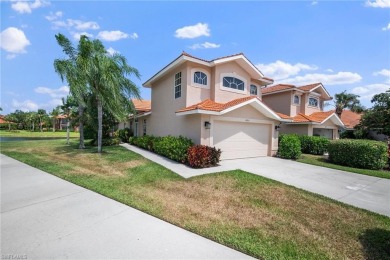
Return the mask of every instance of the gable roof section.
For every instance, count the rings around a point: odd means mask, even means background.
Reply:
[[[354,127],[360,123],[362,114],[356,113],[349,110],[343,110],[342,114],[341,115],[341,120],[347,129],[354,129]],[[335,112],[335,110],[331,110],[334,112]]]
[[[246,105],[252,105],[256,109],[267,117],[275,120],[282,121],[290,122],[291,120],[281,117],[271,109],[262,102],[261,100],[254,96],[239,98],[226,103],[218,103],[211,100],[207,99],[201,102],[185,108],[176,111],[176,115],[201,114],[222,115],[242,107]]]
[[[136,99],[131,99],[131,100],[133,103],[136,111],[139,112],[147,112],[151,111],[151,102],[150,100]]]
[[[243,53],[236,54],[222,57],[214,59],[210,61],[198,58],[187,53],[183,52],[182,54],[155,74],[142,85],[145,87],[152,87],[153,82],[154,82],[160,78],[166,73],[172,69],[182,64],[187,61],[189,61],[210,67],[214,67],[218,64],[227,63],[225,62],[235,61],[242,67],[247,71],[248,71],[252,78],[254,78],[264,82],[268,84],[272,84],[273,80],[264,76],[261,72],[253,63],[249,61]]]
[[[317,89],[320,88],[320,92],[322,93],[326,100],[328,100],[332,99],[332,98],[328,92],[322,84],[323,83],[312,83],[314,84],[310,84],[302,86],[297,87],[297,86],[289,84],[280,84],[268,87],[261,89],[263,95],[267,95],[272,94],[289,91],[295,90],[296,91],[300,91],[305,93],[309,93],[312,92]]]
[[[292,122],[288,123],[291,124],[322,124],[329,120],[331,120],[334,124],[338,126],[345,127],[345,125],[344,124],[334,112],[335,111],[327,111],[325,112],[315,112],[310,115],[307,115],[300,113],[292,118]]]

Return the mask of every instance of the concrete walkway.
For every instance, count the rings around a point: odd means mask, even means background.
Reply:
[[[246,259],[248,256],[182,229],[86,189],[73,184],[0,154],[1,178],[1,254],[3,259],[189,259]]]
[[[224,171],[239,169],[258,175],[262,176],[315,193],[361,208],[369,210],[390,217],[390,180],[326,168],[272,157],[263,157],[246,159],[228,160],[221,161],[220,166],[206,169],[194,169],[150,152],[128,144],[121,145],[155,162],[160,164],[185,178],[188,178],[200,175]]]

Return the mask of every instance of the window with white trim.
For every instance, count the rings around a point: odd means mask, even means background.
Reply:
[[[200,71],[196,71],[195,73],[194,71],[194,83],[195,83],[207,86],[207,75],[204,73]]]
[[[313,97],[309,97],[309,106],[318,107],[318,103],[319,103],[318,99]]]
[[[243,81],[234,77],[223,77],[223,86],[229,88],[244,91],[245,87],[245,85]]]
[[[300,96],[298,95],[294,95],[293,98],[293,104],[299,105],[300,103]]]
[[[256,85],[250,85],[250,95],[252,95],[257,96],[258,92],[258,89]]]
[[[143,135],[145,136],[147,133],[147,122],[145,118],[143,121]]]
[[[180,98],[181,96],[181,72],[179,72],[175,74],[175,80],[174,93],[175,99]]]

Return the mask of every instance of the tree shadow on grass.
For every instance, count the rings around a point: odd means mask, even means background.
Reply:
[[[390,230],[386,230],[377,228],[375,229],[367,229],[359,238],[360,242],[363,246],[364,254],[366,259],[381,259],[383,260],[390,259]]]

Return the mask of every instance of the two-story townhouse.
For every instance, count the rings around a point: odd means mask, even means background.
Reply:
[[[197,144],[214,146],[222,150],[222,159],[242,158],[264,156],[270,156],[276,153],[278,146],[278,136],[277,127],[281,122],[290,120],[281,117],[261,101],[262,96],[260,88],[273,83],[272,79],[266,78],[242,53],[208,61],[195,57],[183,52],[182,54],[146,81],[143,86],[151,89],[151,106],[147,113],[137,113],[130,121],[134,122],[132,126],[136,135],[145,134],[159,136],[171,135],[176,136],[180,135],[191,138]]]
[[[291,122],[285,122],[280,125],[280,133],[294,133],[311,136],[323,136],[332,139],[339,139],[339,130],[345,127],[343,123],[337,115],[332,111],[328,111],[324,112],[324,103],[332,99],[332,98],[321,83],[312,84],[298,87],[293,85],[285,84],[280,84],[267,87],[262,89],[263,102],[275,111],[281,113],[282,118],[291,119]]]

